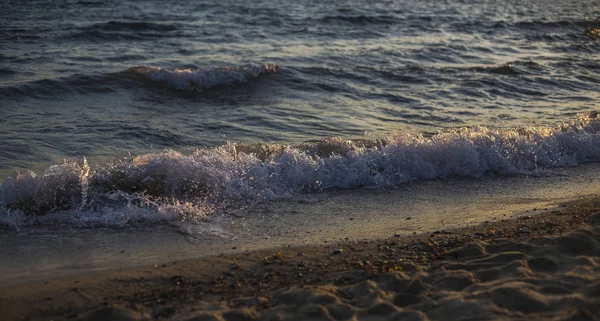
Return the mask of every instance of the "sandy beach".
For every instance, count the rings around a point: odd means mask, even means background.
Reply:
[[[600,312],[600,198],[589,197],[562,204],[556,208],[534,215],[527,215],[514,219],[484,223],[480,225],[408,236],[398,235],[371,241],[350,241],[319,246],[286,247],[219,255],[211,257],[78,275],[4,287],[0,292],[0,312],[4,320],[283,320],[291,319],[332,320],[476,320],[508,319],[517,320],[598,320]]]
[[[600,0],[512,1],[465,0],[331,1],[297,0],[219,1],[105,0],[3,1],[0,17],[0,321],[134,321],[149,320],[216,321],[349,320],[600,320],[600,33]]]

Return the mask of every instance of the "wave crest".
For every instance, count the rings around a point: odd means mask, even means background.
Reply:
[[[119,31],[164,31],[172,31],[177,30],[177,26],[170,24],[164,24],[148,22],[140,21],[116,21],[111,21],[93,24],[87,27],[88,30],[96,30]]]
[[[273,73],[279,70],[279,66],[266,64],[261,66],[224,67],[203,69],[166,69],[147,67],[134,67],[130,69],[135,73],[143,75],[153,81],[163,83],[178,90],[202,90],[217,86],[246,82],[250,79],[265,74]]]
[[[52,166],[39,175],[28,172],[9,178],[0,185],[0,203],[7,214],[16,212],[32,215],[76,209],[96,210],[121,206],[156,209],[178,219],[201,219],[217,211],[227,210],[265,200],[287,198],[302,194],[340,188],[387,188],[417,180],[451,177],[477,177],[489,172],[504,174],[535,174],[542,169],[600,160],[600,120],[594,116],[581,116],[576,120],[554,127],[532,127],[506,130],[481,127],[459,129],[429,137],[420,135],[396,134],[381,140],[350,141],[337,138],[329,138],[317,143],[305,143],[296,145],[231,143],[216,148],[202,149],[186,154],[175,151],[147,154],[121,160],[101,167],[88,174],[87,163],[79,159]]]
[[[329,22],[340,23],[338,22],[344,23],[364,25],[371,24],[393,24],[399,21],[394,17],[389,15],[333,15],[331,16],[326,16],[321,19],[322,22],[331,23]]]

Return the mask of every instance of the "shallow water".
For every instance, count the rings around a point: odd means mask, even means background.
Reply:
[[[594,0],[566,1],[284,1],[104,1],[22,2],[4,1],[0,21],[0,174],[4,180],[2,184],[0,224],[23,224],[24,214],[72,211],[88,213],[78,222],[126,222],[130,220],[202,219],[214,212],[240,212],[265,199],[283,199],[335,188],[388,188],[416,180],[457,176],[479,176],[487,172],[507,174],[535,174],[542,169],[600,160],[597,119],[576,120],[576,115],[596,110],[600,96],[600,41],[594,31],[600,7]],[[135,215],[123,215],[123,207],[134,210]],[[461,127],[471,128],[457,133],[446,132]],[[91,166],[83,165],[82,154]]]

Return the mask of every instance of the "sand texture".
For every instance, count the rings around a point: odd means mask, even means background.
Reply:
[[[590,230],[577,230],[562,236],[537,238],[521,242],[503,239],[486,242],[476,242],[449,252],[448,258],[426,268],[417,265],[403,266],[408,271],[393,271],[347,286],[324,285],[320,286],[299,286],[280,290],[270,294],[271,299],[250,297],[234,300],[232,305],[207,305],[189,306],[195,310],[172,316],[173,320],[364,320],[497,320],[502,319],[525,320],[587,320],[600,319],[600,229]],[[86,315],[80,320],[98,320],[107,314],[118,316],[123,320],[136,320],[145,318],[144,314],[132,311],[108,308]],[[257,312],[263,306],[268,307]]]
[[[562,208],[536,216],[485,224],[475,227],[415,236],[411,238],[391,237],[385,240],[275,250],[220,257],[209,260],[188,261],[135,269],[117,273],[104,273],[52,281],[51,286],[40,284],[18,285],[6,288],[14,295],[0,295],[0,312],[9,319],[62,320],[278,320],[600,320],[600,201],[595,199],[575,202]]]

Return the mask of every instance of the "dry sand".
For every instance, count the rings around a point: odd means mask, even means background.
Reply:
[[[140,320],[151,319],[188,320],[282,320],[287,319],[318,320],[481,320],[500,319],[523,320],[600,320],[600,198],[592,198],[563,204],[559,209],[536,215],[471,227],[412,236],[401,236],[369,242],[352,241],[324,246],[289,247],[264,251],[248,252],[106,272],[92,273],[0,288],[0,315],[2,320]]]

